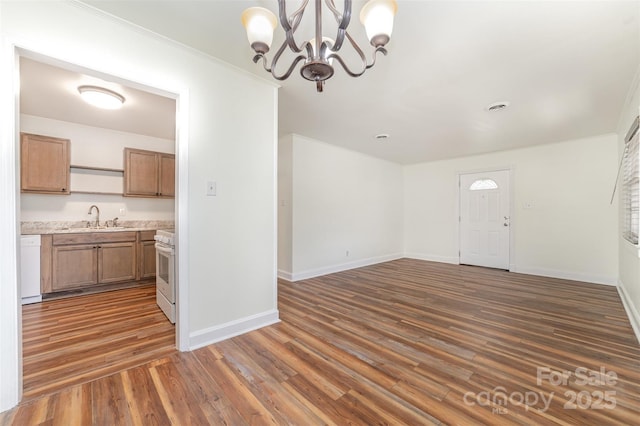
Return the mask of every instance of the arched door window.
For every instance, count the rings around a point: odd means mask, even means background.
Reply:
[[[474,191],[480,190],[484,190],[497,189],[498,187],[497,183],[494,180],[490,179],[480,179],[476,180],[470,185],[469,190]]]

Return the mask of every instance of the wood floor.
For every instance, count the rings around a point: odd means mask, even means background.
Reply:
[[[476,268],[404,259],[295,283],[279,282],[279,304],[281,323],[187,353],[174,352],[148,363],[29,401],[0,416],[0,424],[30,425],[45,424],[141,425],[272,424],[282,425],[347,424],[365,425],[486,424],[637,425],[640,418],[640,350],[615,288]]]
[[[155,284],[145,286],[48,301],[23,306],[23,365],[24,399],[28,400],[72,385],[89,381],[162,357],[175,351],[175,329],[155,303],[156,292]]]

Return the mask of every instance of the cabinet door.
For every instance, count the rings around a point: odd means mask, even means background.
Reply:
[[[139,279],[152,278],[156,276],[156,260],[155,241],[142,241],[139,245],[139,251],[140,255],[139,262],[139,268],[140,274]]]
[[[52,276],[52,287],[53,291],[58,291],[88,286],[97,284],[98,280],[97,267],[97,246],[92,244],[82,245],[54,246],[52,251],[53,255]]]
[[[159,195],[158,183],[159,167],[157,153],[149,151],[138,150],[125,148],[124,191],[124,196],[143,196],[154,197]]]
[[[175,196],[175,156],[170,154],[159,154],[160,162],[159,187],[159,192],[160,196],[169,198]]]
[[[26,192],[45,193],[66,195],[70,193],[69,185],[70,177],[70,140],[23,133],[21,137],[21,191]]]
[[[136,279],[136,257],[135,242],[124,242],[120,243],[100,243],[98,250],[98,283],[107,283],[131,280],[132,281]]]

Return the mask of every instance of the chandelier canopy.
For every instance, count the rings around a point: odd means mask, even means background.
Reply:
[[[334,40],[323,35],[322,26],[322,0],[315,0],[315,37],[300,44],[296,42],[294,35],[298,28],[310,0],[303,0],[302,5],[288,17],[286,9],[286,0],[278,0],[278,19],[285,34],[285,40],[276,52],[269,66],[266,56],[270,49],[273,39],[273,32],[277,24],[276,16],[266,8],[252,7],[245,10],[241,16],[251,48],[255,51],[254,64],[262,59],[264,69],[272,74],[275,79],[284,80],[289,77],[299,62],[304,61],[300,69],[301,77],[316,83],[317,92],[323,92],[324,81],[334,75],[333,61],[337,61],[348,75],[355,77],[361,76],[368,69],[374,66],[377,52],[387,55],[385,45],[389,42],[392,31],[393,21],[397,8],[396,0],[369,0],[361,9],[360,20],[364,27],[370,43],[374,49],[369,64],[363,51],[347,31],[351,18],[352,0],[344,0],[344,7],[342,13],[337,9],[333,0],[324,0],[325,6],[334,17],[337,23],[337,32]],[[360,70],[352,71],[338,53],[343,46],[345,37],[360,58],[362,64]],[[289,67],[283,74],[276,74],[277,62],[288,47],[296,55]]]

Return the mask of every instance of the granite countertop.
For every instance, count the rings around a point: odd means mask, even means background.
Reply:
[[[144,230],[170,229],[174,229],[174,221],[118,221],[118,227],[109,227],[102,225],[98,228],[92,227],[87,227],[87,221],[75,221],[71,222],[67,221],[38,221],[34,222],[21,222],[21,235],[28,235],[60,234],[79,233],[102,232],[146,231]]]

